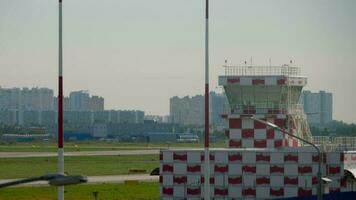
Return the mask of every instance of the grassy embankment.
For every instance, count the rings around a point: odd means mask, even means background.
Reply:
[[[159,183],[148,182],[147,183],[129,184],[97,184],[93,185],[89,184],[70,186],[65,187],[65,200],[94,200],[93,192],[98,192],[98,200],[148,200],[159,199]],[[57,191],[55,187],[22,187],[18,188],[9,188],[0,190],[0,199],[3,200],[56,200]]]

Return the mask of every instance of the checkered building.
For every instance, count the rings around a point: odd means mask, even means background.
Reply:
[[[228,113],[221,116],[228,121],[228,126],[225,131],[227,149],[210,149],[210,190],[212,199],[271,199],[302,196],[317,195],[317,183],[318,161],[322,158],[322,175],[332,180],[324,189],[324,193],[356,190],[356,184],[353,179],[348,179],[345,173],[352,173],[356,167],[356,152],[344,151],[327,152],[320,158],[314,149],[309,146],[303,146],[299,141],[261,123],[250,118],[252,117],[268,121],[291,133],[307,139],[311,136],[306,125],[303,111],[298,104],[302,88],[307,84],[307,78],[300,76],[299,68],[284,65],[280,67],[225,67],[225,75],[219,77],[219,84],[224,87],[231,109]],[[161,199],[204,199],[204,149],[179,150],[161,150],[160,157],[160,189]]]

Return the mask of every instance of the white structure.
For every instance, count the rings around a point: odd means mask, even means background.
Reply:
[[[219,77],[219,84],[224,87],[231,109],[229,113],[221,115],[227,120],[228,124],[225,134],[227,139],[226,144],[227,148],[221,149],[210,149],[210,188],[211,198],[218,199],[269,199],[316,195],[318,182],[317,174],[319,160],[322,159],[322,176],[332,179],[324,193],[355,190],[356,162],[356,152],[340,150],[324,151],[321,159],[313,147],[306,145],[295,139],[252,119],[254,118],[270,122],[291,133],[307,140],[312,140],[304,112],[299,102],[302,89],[307,83],[307,78],[302,76],[299,68],[285,65],[275,67],[231,66],[225,66],[225,75]],[[180,150],[162,150],[160,156],[161,164],[160,169],[161,199],[200,199],[204,197],[204,154],[204,150],[178,149]],[[346,178],[345,174],[350,174],[351,179]]]

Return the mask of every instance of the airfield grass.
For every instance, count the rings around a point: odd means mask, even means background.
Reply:
[[[159,199],[159,184],[156,182],[141,182],[143,183],[131,184],[127,184],[123,183],[117,184],[87,184],[72,186],[65,186],[65,200],[94,200],[93,192],[98,192],[97,200],[150,200]],[[3,200],[56,200],[57,191],[56,187],[49,187],[22,187],[2,189],[0,191],[0,199]]]
[[[122,155],[120,156],[85,156],[65,157],[65,171],[69,174],[81,174],[89,176],[110,175],[117,175],[130,174],[129,169],[135,169],[146,170],[149,174],[154,168],[159,167],[159,155]],[[4,179],[23,178],[47,174],[56,172],[57,161],[57,157],[36,157],[34,158],[0,158],[0,179]]]
[[[82,151],[100,151],[123,150],[131,150],[154,149],[177,148],[202,148],[204,144],[200,143],[171,143],[173,144],[167,143],[156,144],[150,143],[125,143],[97,141],[90,142],[65,142],[65,152]],[[57,152],[57,144],[53,142],[45,143],[40,143],[24,143],[4,144],[0,145],[0,152]],[[226,145],[222,143],[212,143],[210,147],[223,147]]]

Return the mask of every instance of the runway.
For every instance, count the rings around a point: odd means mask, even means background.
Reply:
[[[67,156],[105,156],[126,155],[148,155],[159,154],[159,150],[157,149],[153,149],[149,150],[122,150],[102,151],[87,151],[69,152],[65,152],[64,155]],[[57,152],[0,152],[0,158],[19,158],[38,157],[55,157],[57,156]]]

